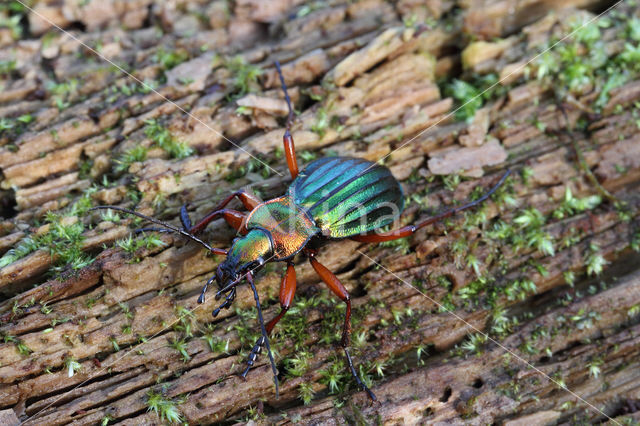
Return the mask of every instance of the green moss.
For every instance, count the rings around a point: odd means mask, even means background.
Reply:
[[[115,337],[110,337],[109,340],[111,342],[114,352],[118,352],[120,349],[119,345]]]
[[[557,219],[573,216],[578,213],[581,213],[588,210],[592,210],[602,202],[602,198],[598,195],[594,195],[581,198],[575,198],[572,193],[568,185],[565,190],[565,196],[563,202],[552,214],[553,217]]]
[[[564,95],[567,91],[579,93],[588,87],[592,86],[599,90],[599,95],[593,104],[595,110],[600,110],[609,102],[609,93],[612,89],[622,85],[634,77],[640,70],[640,49],[637,44],[638,40],[637,18],[611,14],[611,18],[606,17],[585,25],[582,20],[577,20],[571,24],[572,37],[559,43],[550,50],[542,54],[535,62],[536,78],[555,90],[557,94]],[[601,36],[601,29],[614,25],[622,29],[617,36],[627,41],[622,52],[614,57],[608,57],[607,48]],[[554,39],[549,43],[555,43]]]
[[[144,131],[146,136],[152,140],[154,144],[164,150],[171,158],[182,159],[188,157],[194,153],[193,149],[185,143],[179,141],[171,134],[167,128],[162,125],[155,119],[149,119],[145,121],[145,126]]]
[[[586,257],[585,261],[587,273],[589,275],[600,275],[602,272],[604,267],[609,263],[601,254],[597,245],[591,243],[590,250],[590,254]]]
[[[316,112],[316,118],[315,122],[311,125],[311,130],[322,138],[326,132],[327,129],[329,128],[330,120],[327,110],[324,108],[318,108]]]
[[[530,167],[527,166],[522,168],[521,172],[520,172],[523,183],[523,184],[528,186],[530,182],[530,178],[534,176],[534,170]]]
[[[82,252],[82,245],[84,240],[83,233],[86,226],[79,220],[70,224],[63,224],[64,217],[82,217],[91,206],[91,195],[97,188],[90,188],[63,214],[48,212],[45,216],[45,223],[49,225],[49,231],[43,234],[27,236],[13,249],[8,251],[0,260],[0,267],[4,267],[37,250],[42,249],[47,250],[54,260],[50,271],[56,273],[67,271],[76,271],[90,265],[94,259]]]
[[[252,91],[257,86],[258,78],[263,72],[261,68],[255,65],[248,63],[242,56],[237,56],[226,61],[225,66],[230,72],[233,78],[233,91],[232,98],[239,98]]]
[[[622,65],[629,68],[634,71],[640,71],[640,45],[635,46],[630,43],[625,43],[624,49],[617,58],[618,62]]]
[[[148,408],[147,411],[156,413],[160,419],[169,423],[182,423],[184,419],[177,406],[185,402],[186,398],[180,398],[170,399],[163,396],[163,395],[152,390],[148,390],[147,395],[146,404]]]
[[[11,139],[16,138],[24,132],[29,124],[34,120],[33,116],[29,114],[25,114],[15,118],[8,118],[6,117],[0,118],[0,136],[4,136]],[[2,64],[0,61],[0,75],[3,74],[2,69]]]
[[[27,236],[20,241],[13,249],[11,249],[0,258],[0,269],[20,259],[37,250],[42,246],[37,236]]]
[[[458,120],[469,121],[474,117],[476,110],[480,108],[483,104],[483,101],[480,95],[480,89],[467,82],[462,80],[455,79],[445,87],[445,94],[454,98],[457,102],[457,108],[456,117]]]
[[[114,160],[116,164],[114,171],[119,172],[127,171],[131,165],[136,162],[141,162],[146,160],[148,151],[148,148],[141,145],[138,145],[126,151],[118,158]]]
[[[181,356],[184,363],[190,362],[191,358],[188,352],[188,345],[186,339],[179,339],[175,338],[169,342],[169,346],[178,352]]]
[[[69,98],[77,92],[80,82],[78,79],[73,78],[61,83],[49,81],[46,85],[47,90],[50,92],[52,100],[59,110],[63,110],[71,105]]]
[[[314,392],[312,384],[307,382],[301,382],[298,387],[298,395],[300,400],[302,400],[304,405],[309,405],[313,398],[315,392]]]
[[[180,49],[172,50],[167,50],[162,46],[156,53],[153,57],[153,61],[161,66],[165,70],[169,70],[186,61],[189,57],[188,53],[184,50]]]
[[[70,378],[76,373],[82,370],[82,365],[76,360],[72,357],[66,357],[64,360],[64,365],[68,372],[68,377]]]
[[[333,358],[327,367],[319,372],[320,376],[320,382],[328,386],[330,394],[338,394],[343,392],[346,388],[348,380],[351,376],[347,373],[346,366],[341,358]]]
[[[487,340],[487,335],[480,333],[476,333],[468,336],[466,341],[465,341],[458,347],[462,352],[471,355],[481,355],[484,349],[484,345]]]
[[[291,377],[299,377],[303,375],[308,372],[309,366],[309,360],[313,357],[311,353],[306,351],[297,351],[295,355],[285,360],[285,367],[287,375]]]
[[[25,344],[24,344],[22,340],[14,336],[7,334],[2,334],[2,340],[6,343],[13,343],[18,353],[23,356],[29,356],[33,351]]]
[[[16,65],[17,63],[15,59],[11,59],[13,60],[1,60],[0,63],[0,75],[7,76],[11,75],[16,69]]]
[[[302,150],[302,151],[296,153],[302,159],[304,163],[307,163],[312,161],[318,158],[318,153],[316,152],[306,150]]]
[[[486,101],[496,98],[504,94],[508,88],[497,83],[498,81],[498,75],[494,73],[484,75],[472,75],[467,81],[458,79],[454,79],[450,82],[443,83],[444,94],[451,97],[456,100],[456,119],[469,122],[473,119],[476,111],[484,105]]]
[[[225,176],[225,180],[232,183],[239,179],[244,177],[252,173],[259,174],[264,180],[272,175],[272,169],[269,165],[267,160],[260,156],[254,157],[253,157],[248,160],[246,164],[240,165],[231,170],[229,174]],[[259,191],[256,187],[253,191],[257,196]]]
[[[379,244],[380,247],[386,247],[391,248],[396,251],[404,255],[410,252],[411,248],[410,243],[410,238],[401,238],[396,240],[386,241]]]
[[[453,175],[441,175],[442,181],[446,189],[450,191],[454,191],[461,182],[462,180],[460,176],[456,174],[451,174]]]
[[[221,339],[214,335],[214,325],[209,324],[204,328],[203,334],[200,338],[205,341],[208,345],[211,351],[217,353],[227,353],[229,349],[229,339],[223,341]]]
[[[20,14],[11,16],[6,16],[0,15],[0,28],[7,28],[10,30],[12,38],[15,40],[19,40],[23,34],[22,24],[21,26],[22,15]]]
[[[253,346],[257,340],[261,336],[261,332],[257,326],[257,310],[255,306],[250,307],[252,308],[246,308],[242,309],[236,308],[235,313],[241,319],[233,327],[237,333],[242,345],[245,346]]]
[[[600,357],[595,357],[588,363],[587,367],[588,367],[589,376],[594,378],[594,380],[598,378],[601,372],[601,367],[604,363],[604,360]]]
[[[594,327],[594,321],[598,321],[601,319],[601,315],[597,312],[593,311],[585,311],[585,309],[580,309],[576,314],[572,315],[569,319],[573,324],[573,326],[579,330],[588,329]]]
[[[176,322],[173,326],[174,330],[182,334],[186,338],[190,338],[194,336],[194,330],[196,326],[196,318],[194,313],[190,310],[182,306],[176,306],[175,311],[178,318]]]
[[[564,272],[563,273],[563,277],[566,283],[571,287],[573,287],[575,283],[575,278],[576,280],[575,273],[572,271],[566,271]]]
[[[456,297],[460,299],[468,308],[473,308],[481,306],[483,303],[487,305],[493,305],[495,298],[495,294],[489,290],[495,289],[493,276],[481,275],[476,278],[478,279],[472,281],[467,285],[459,289],[456,293]]]
[[[149,250],[159,247],[168,245],[163,241],[155,234],[149,234],[142,237],[134,238],[130,235],[123,239],[116,241],[116,245],[130,255],[134,255],[141,249],[145,249]],[[136,257],[134,259],[136,262],[140,260],[140,258]]]

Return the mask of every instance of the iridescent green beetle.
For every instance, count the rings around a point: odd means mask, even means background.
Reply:
[[[222,309],[230,307],[235,298],[237,285],[246,279],[252,288],[257,305],[262,334],[249,355],[248,365],[242,374],[244,378],[266,344],[273,371],[277,395],[278,389],[275,364],[270,349],[268,336],[274,327],[291,306],[296,288],[296,277],[292,261],[294,256],[301,252],[307,256],[313,268],[334,294],[347,304],[341,342],[350,372],[360,387],[374,402],[377,398],[358,376],[349,352],[351,305],[349,293],[337,277],[316,259],[316,249],[328,240],[349,238],[362,242],[382,242],[408,237],[419,229],[484,201],[502,184],[508,175],[509,170],[495,186],[479,199],[422,221],[390,232],[375,232],[397,220],[403,209],[404,197],[401,186],[386,167],[362,159],[342,157],[322,158],[312,162],[299,173],[291,130],[293,111],[279,63],[275,63],[289,111],[283,141],[287,162],[293,181],[284,196],[263,202],[248,192],[241,190],[229,195],[209,214],[192,226],[185,206],[180,210],[183,229],[117,206],[100,206],[95,209],[116,209],[144,218],[165,228],[147,228],[140,230],[171,231],[179,233],[199,243],[215,254],[226,256],[213,277],[206,283],[198,300],[202,304],[208,286],[216,280],[219,287],[215,299],[224,298],[224,302],[212,312],[215,317]],[[285,261],[288,266],[281,283],[279,297],[281,308],[280,313],[265,325],[253,279],[254,275],[266,262]],[[228,251],[211,247],[195,235],[216,218],[223,218],[240,233]],[[237,197],[249,213],[226,208],[227,203]]]

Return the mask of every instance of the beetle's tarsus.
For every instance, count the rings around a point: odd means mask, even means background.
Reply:
[[[229,309],[235,299],[236,295],[236,290],[234,287],[230,292],[225,298],[225,301],[217,308],[212,312],[213,317],[215,317],[219,314],[222,309]],[[221,297],[217,294],[215,298],[217,300]]]
[[[186,204],[181,205],[180,214],[180,219],[182,224],[185,231],[191,233],[192,225],[192,224],[187,211]]]
[[[265,339],[262,335],[257,341],[250,353],[247,360],[247,366],[244,371],[239,375],[244,378],[245,378],[251,368],[254,364],[259,354],[261,353],[263,345],[265,344]]]
[[[347,347],[345,346],[343,349],[345,353],[351,374],[354,378],[361,389],[367,393],[372,402],[376,402],[377,400],[376,396],[360,378],[357,373],[354,367],[353,362]]]
[[[209,284],[210,285],[215,279],[216,281],[216,276],[214,275],[206,282],[201,291],[201,293],[198,299],[198,303],[201,304],[205,302],[205,293],[207,292]]]
[[[254,295],[254,299],[256,303],[258,318],[262,334],[262,339],[258,341],[264,341],[271,366],[275,388],[275,393],[276,399],[279,399],[279,383],[277,374],[277,370],[269,342],[268,333],[265,326],[261,307],[259,298],[257,290],[255,286],[252,274],[250,272],[246,274],[246,278],[251,288]]]

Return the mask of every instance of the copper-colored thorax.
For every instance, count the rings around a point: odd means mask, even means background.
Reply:
[[[296,205],[289,196],[283,196],[258,205],[246,218],[245,225],[247,229],[263,229],[270,233],[272,240],[274,252],[274,260],[282,260],[291,257],[303,248],[311,237],[320,231],[314,222],[302,208]]]

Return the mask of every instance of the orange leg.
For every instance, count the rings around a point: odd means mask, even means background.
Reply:
[[[227,223],[231,226],[238,231],[242,231],[243,221],[247,214],[231,209],[221,209],[213,212],[204,217],[200,222],[194,226],[189,228],[188,232],[193,234],[197,233],[201,231],[212,221],[220,217],[224,218]]]
[[[297,285],[295,269],[292,263],[289,263],[285,274],[281,282],[279,298],[281,309],[278,315],[268,322],[266,326],[267,333],[270,333],[275,326],[288,310],[290,307],[294,297]]]
[[[281,282],[279,298],[281,307],[279,314],[266,324],[265,329],[269,335],[273,329],[290,307],[296,290],[296,275],[294,267],[292,263],[288,263],[287,270]],[[245,378],[252,366],[253,366],[265,343],[264,336],[261,336],[252,349],[249,355],[246,370],[240,375]]]
[[[232,200],[236,197],[240,200],[245,208],[250,211],[262,202],[255,196],[244,190],[239,190],[229,195],[216,206],[213,210],[197,223],[192,226],[186,209],[186,205],[183,205],[180,212],[181,217],[181,221],[185,230],[193,234],[202,231],[213,219],[217,218],[224,207]],[[240,228],[235,226],[228,220],[226,221],[237,229]],[[229,210],[235,212],[235,210]]]
[[[279,62],[277,60],[275,64],[281,83],[282,88],[289,111],[286,124],[286,129],[283,138],[283,142],[286,159],[290,173],[293,179],[295,179],[299,173],[295,151],[294,141],[290,132],[293,120],[293,109],[291,104],[291,100],[288,94],[286,85],[282,73]]]
[[[293,179],[295,179],[299,173],[293,138],[290,133],[289,129],[287,129],[283,137],[283,141],[286,159],[290,173]]]
[[[351,237],[352,240],[369,243],[374,242],[381,242],[399,239],[409,236],[416,232],[417,230],[470,208],[484,201],[500,187],[510,173],[508,169],[498,183],[491,188],[488,192],[478,199],[459,207],[448,210],[436,216],[424,220],[415,225],[408,225],[397,230],[381,233],[373,233],[360,235]]]
[[[254,209],[258,205],[262,202],[259,198],[245,190],[241,189],[231,194],[226,198],[219,203],[219,205],[213,210],[219,210],[223,208],[236,196],[242,203],[245,208],[250,211]]]
[[[360,388],[365,391],[372,400],[376,402],[376,398],[372,391],[362,382],[355,369],[348,348],[351,331],[351,324],[350,320],[351,314],[351,303],[350,296],[345,287],[333,273],[317,261],[313,252],[308,251],[310,263],[316,272],[329,288],[335,294],[343,301],[345,302],[347,306],[341,341],[341,345],[345,353],[350,371]]]

